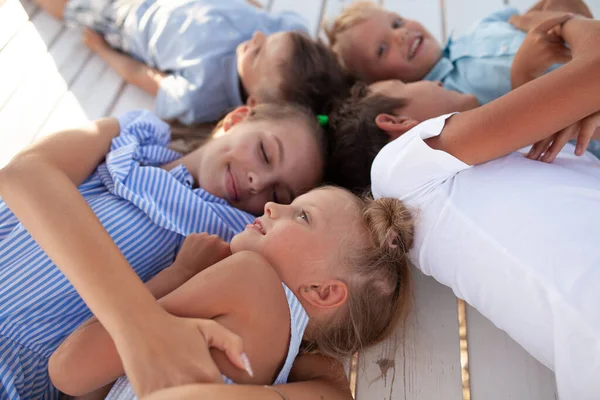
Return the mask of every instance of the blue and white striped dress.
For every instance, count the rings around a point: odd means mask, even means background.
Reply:
[[[169,126],[149,112],[132,112],[120,118],[121,133],[113,142],[105,161],[78,189],[140,278],[145,282],[171,264],[184,238],[192,232],[206,232],[219,235],[227,242],[255,218],[251,215],[236,209],[201,189],[193,189],[193,178],[183,165],[168,171],[156,167],[178,159],[181,155],[166,148],[170,138]],[[58,399],[58,393],[49,380],[47,369],[48,359],[61,342],[79,325],[92,315],[73,287],[25,230],[0,198],[0,399]]]

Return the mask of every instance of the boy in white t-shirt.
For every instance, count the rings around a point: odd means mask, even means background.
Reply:
[[[402,95],[395,105],[390,97],[375,97],[389,112],[370,115],[372,108],[356,106],[357,117],[345,127],[343,116],[353,115],[350,106],[331,122],[334,127],[355,128],[355,134],[338,134],[333,153],[334,160],[342,160],[336,169],[338,177],[351,176],[373,160],[372,154],[386,145],[376,156],[371,168],[372,190],[375,197],[397,197],[416,210],[417,228],[411,259],[418,268],[445,284],[512,337],[536,358],[555,372],[561,399],[596,400],[600,393],[600,259],[596,247],[600,240],[600,161],[584,154],[585,147],[600,124],[600,21],[559,17],[543,22],[529,35],[540,35],[562,22],[562,34],[572,50],[573,60],[562,68],[527,84],[495,101],[481,107],[473,105],[473,98],[444,91],[436,85],[388,83],[370,89],[379,93],[391,91]],[[552,136],[556,145],[547,151],[552,156],[559,155],[552,164],[531,160],[515,152],[529,144],[545,140]],[[572,136],[577,136],[577,157],[570,156],[572,145],[558,152]],[[353,188],[360,184],[363,176],[348,178],[343,183]],[[379,137],[365,137],[374,126],[382,133]],[[456,111],[465,112],[439,117],[420,123],[430,117]],[[426,103],[420,101],[434,97],[437,101]]]

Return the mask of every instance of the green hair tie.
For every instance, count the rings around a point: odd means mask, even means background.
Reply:
[[[327,125],[329,121],[329,119],[327,115],[317,115],[317,118],[319,125],[323,127]]]

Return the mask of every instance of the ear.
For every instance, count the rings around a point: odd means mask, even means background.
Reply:
[[[227,114],[224,119],[222,127],[225,132],[238,123],[242,121],[247,118],[251,111],[251,108],[247,106],[240,106],[235,109]]]
[[[249,96],[248,97],[246,103],[247,106],[251,107],[255,107],[258,103],[258,102],[255,96],[251,95]]]
[[[391,141],[397,138],[420,123],[419,122],[409,117],[403,116],[397,116],[389,114],[378,114],[375,120],[376,124],[379,128],[387,133]]]
[[[314,283],[308,286],[302,287],[300,293],[304,300],[305,300],[313,306],[317,308],[323,309],[338,308],[346,302],[348,295],[348,289],[345,283],[338,280],[329,280]]]

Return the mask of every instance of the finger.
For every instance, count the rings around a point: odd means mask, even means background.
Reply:
[[[555,135],[551,145],[542,157],[542,161],[547,163],[551,163],[556,157],[560,152],[565,145],[574,135],[579,125],[575,124],[564,129]]]
[[[225,352],[230,361],[239,368],[244,370],[252,377],[254,374],[248,358],[243,351],[243,342],[241,337],[230,331],[215,321],[201,319],[197,321],[199,330],[203,335],[209,347],[215,348]]]
[[[529,152],[526,157],[533,160],[538,160],[543,153],[547,150],[551,143],[553,138],[549,136],[549,138],[544,139],[534,144]]]
[[[585,152],[596,130],[597,126],[596,124],[585,124],[582,128],[577,137],[576,147],[575,154],[578,156],[582,156]]]
[[[564,14],[548,18],[537,25],[533,30],[534,31],[540,33],[545,33],[553,28],[558,25],[560,25],[574,17],[572,13],[566,13]]]

